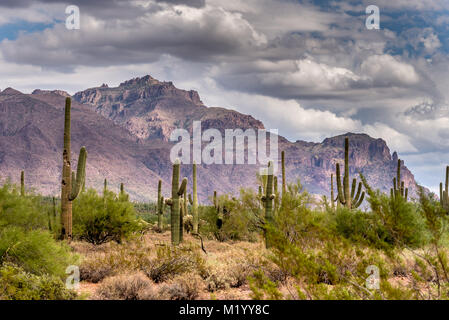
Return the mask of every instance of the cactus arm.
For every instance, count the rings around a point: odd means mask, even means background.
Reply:
[[[83,184],[84,183],[85,171],[87,155],[86,147],[82,147],[79,154],[79,158],[78,162],[76,178],[75,182],[73,183],[72,184],[71,192],[69,197],[69,201],[72,201],[76,199],[80,192]]]
[[[359,201],[356,202],[353,206],[353,208],[357,208],[360,207],[360,206],[363,202],[365,196],[365,192],[362,192],[361,196],[360,197]]]
[[[355,177],[352,182],[351,189],[351,199],[354,199],[355,192],[357,185],[357,181]]]
[[[179,196],[183,195],[186,191],[187,183],[188,183],[188,179],[186,178],[185,177],[182,181],[180,188],[179,186],[178,194]]]
[[[352,202],[356,204],[359,201],[362,189],[362,184],[360,181],[359,183],[356,195]],[[354,208],[356,208],[359,206],[355,205],[354,204]],[[356,180],[355,178],[354,181]]]
[[[339,202],[343,205],[347,204],[344,196],[341,181],[340,166],[337,162],[336,167],[336,174],[337,186],[338,196]]]

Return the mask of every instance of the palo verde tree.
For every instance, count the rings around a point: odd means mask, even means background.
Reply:
[[[76,199],[80,192],[84,182],[87,153],[86,148],[82,147],[80,151],[79,156],[76,175],[72,172],[71,159],[71,99],[66,97],[65,110],[64,137],[63,160],[61,191],[61,239],[71,240],[72,236],[72,201]]]

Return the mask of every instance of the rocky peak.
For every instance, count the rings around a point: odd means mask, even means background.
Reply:
[[[23,94],[21,92],[10,87],[7,88],[0,93],[0,95],[5,96],[10,96]]]
[[[71,95],[65,91],[61,90],[47,90],[35,89],[32,93],[32,95],[52,94],[58,95],[66,97],[70,97]]]
[[[143,77],[137,77],[126,81],[121,83],[119,86],[120,87],[140,86],[153,85],[162,83],[149,75],[147,75]],[[171,82],[168,83],[172,84]]]

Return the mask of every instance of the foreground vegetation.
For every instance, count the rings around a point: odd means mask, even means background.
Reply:
[[[81,148],[76,175],[72,170],[70,155],[70,98],[66,102],[61,199],[41,197],[25,187],[25,174],[21,173],[21,186],[17,187],[6,181],[0,189],[0,299],[165,299],[176,300],[209,299],[449,299],[448,230],[449,204],[449,167],[446,172],[446,185],[440,184],[440,201],[419,186],[417,198],[411,201],[401,177],[401,160],[389,195],[373,190],[361,173],[359,183],[353,178],[351,187],[349,175],[349,141],[345,140],[344,175],[341,179],[340,164],[336,164],[336,198],[332,174],[330,199],[324,196],[318,203],[303,189],[299,181],[295,184],[287,184],[285,177],[284,154],[282,151],[282,190],[279,192],[271,161],[265,174],[259,177],[258,193],[252,188],[242,189],[238,198],[214,193],[210,206],[198,204],[195,163],[193,167],[193,195],[187,196],[188,181],[185,177],[180,184],[180,162],[173,165],[171,197],[164,200],[159,180],[157,204],[131,204],[122,183],[118,195],[108,189],[106,179],[102,195],[91,189],[85,190],[86,148]],[[82,288],[76,287],[78,270]],[[369,208],[362,209],[365,197]]]
[[[253,189],[242,189],[239,199],[221,195],[215,200],[225,209],[223,213],[214,206],[199,206],[199,233],[191,235],[190,220],[186,219],[184,240],[178,247],[171,244],[169,215],[165,212],[159,229],[157,205],[134,204],[108,190],[105,197],[92,190],[83,191],[73,203],[73,242],[56,241],[59,233],[52,200],[28,193],[23,197],[17,188],[7,183],[0,189],[0,299],[250,299],[448,299],[449,286],[447,256],[447,215],[443,206],[430,195],[422,193],[415,203],[400,197],[392,198],[371,189],[364,180],[370,210],[349,209],[342,206],[334,208],[324,200],[318,203],[303,189],[300,183],[287,185],[285,196],[276,203],[272,223],[268,225],[264,222],[264,207],[258,194]],[[81,287],[77,290],[66,289],[66,269],[70,264],[80,267]],[[368,270],[379,272],[379,289],[367,287]],[[270,249],[265,249],[264,238],[270,236]],[[219,227],[217,220],[220,214],[223,223]],[[60,215],[58,206],[56,217]]]

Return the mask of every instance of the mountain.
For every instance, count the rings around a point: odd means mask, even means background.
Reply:
[[[187,91],[176,88],[172,82],[161,82],[149,76],[124,81],[117,87],[110,88],[105,84],[76,93],[73,97],[72,128],[73,159],[77,159],[77,153],[82,144],[88,149],[87,186],[101,190],[104,177],[108,179],[112,190],[117,190],[119,183],[123,182],[132,199],[141,200],[155,199],[157,180],[162,178],[164,195],[169,196],[171,185],[171,172],[170,151],[173,145],[168,139],[175,128],[184,128],[192,134],[193,121],[201,121],[202,129],[218,129],[222,134],[227,129],[264,129],[263,123],[249,115],[222,108],[205,107],[196,91]],[[31,95],[8,88],[0,93],[0,175],[17,182],[20,176],[20,170],[25,170],[27,184],[45,194],[58,194],[62,158],[61,151],[62,143],[64,98],[70,95],[62,90],[50,91],[36,89]],[[288,182],[293,182],[300,178],[302,183],[311,193],[328,194],[330,189],[330,175],[335,172],[335,162],[342,162],[344,154],[344,136],[350,136],[350,168],[351,178],[362,172],[373,187],[389,192],[396,171],[397,153],[392,154],[383,139],[374,139],[364,134],[347,133],[339,136],[325,139],[321,144],[301,141],[291,142],[279,136],[279,150],[286,150],[286,173]],[[204,203],[214,192],[238,194],[240,187],[256,187],[257,165],[209,165],[201,164],[198,169],[199,198]],[[412,195],[416,194],[414,177],[407,167],[402,166],[402,176]],[[191,165],[182,165],[182,174],[191,180]]]

